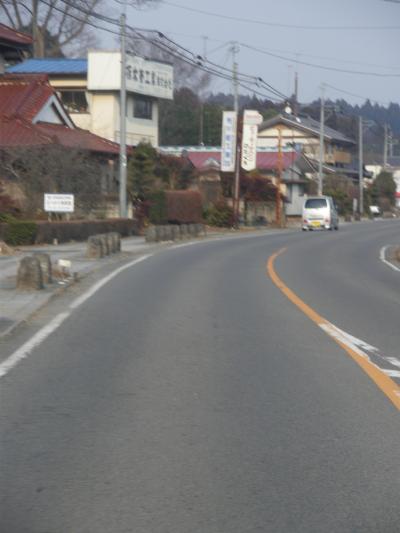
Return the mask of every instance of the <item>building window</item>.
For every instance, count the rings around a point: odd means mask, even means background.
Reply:
[[[133,103],[133,114],[134,118],[146,119],[151,120],[152,118],[152,100],[145,97],[135,96]]]
[[[63,104],[69,113],[88,113],[88,104],[86,99],[86,95],[85,91],[69,90],[67,91],[61,91],[60,96]]]

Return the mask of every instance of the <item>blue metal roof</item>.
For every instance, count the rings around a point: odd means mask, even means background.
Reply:
[[[54,58],[45,58],[43,59],[29,59],[21,63],[7,69],[7,73],[24,73],[52,74],[87,74],[88,67],[87,63],[87,59],[76,59]]]

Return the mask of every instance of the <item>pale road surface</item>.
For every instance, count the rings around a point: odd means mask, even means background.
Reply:
[[[380,350],[375,363],[393,374],[393,381],[398,384],[400,293],[400,274],[381,262],[378,255],[385,244],[400,244],[400,222],[377,221],[343,226],[339,232],[279,232],[269,235],[199,243],[193,246],[164,250],[120,273],[78,308],[47,338],[0,381],[0,457],[0,533],[367,533],[396,533],[400,531],[400,443],[399,410],[344,349],[295,306],[271,280],[266,271],[267,258],[285,246],[274,267],[281,280],[307,304],[334,325]],[[21,332],[0,346],[3,360],[42,325],[70,304],[86,287],[78,287],[52,304]]]

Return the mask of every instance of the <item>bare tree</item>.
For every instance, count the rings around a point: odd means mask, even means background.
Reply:
[[[0,0],[0,20],[18,30],[30,32],[34,38],[33,53],[34,57],[61,56],[66,50],[73,51],[88,45],[93,45],[95,32],[91,28],[92,23],[99,24],[99,19],[92,16],[103,13],[104,9],[104,0]],[[160,0],[131,0],[130,5],[137,8],[156,3]],[[117,27],[113,26],[113,31],[117,31]],[[108,27],[103,21],[102,26]]]

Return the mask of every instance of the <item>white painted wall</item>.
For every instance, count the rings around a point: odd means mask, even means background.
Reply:
[[[90,91],[86,90],[86,97],[88,104],[88,113],[71,113],[71,117],[77,127],[88,130],[95,134],[115,142],[119,142],[120,136],[120,127],[119,92],[115,91]],[[127,99],[127,119],[126,123],[127,139],[127,144],[134,145],[142,141],[148,142],[157,148],[159,140],[158,124],[159,116],[158,99],[153,99],[153,115],[151,120],[133,118],[133,94],[128,92]],[[50,79],[50,83],[58,90],[69,89],[75,89],[79,90],[86,89],[86,80],[78,79]]]

